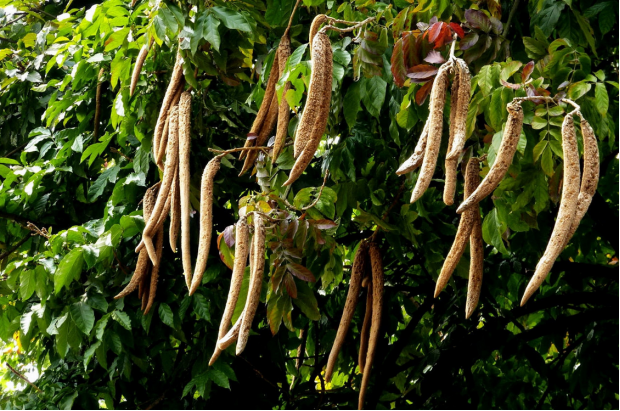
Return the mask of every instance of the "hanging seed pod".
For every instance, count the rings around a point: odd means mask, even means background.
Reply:
[[[311,58],[315,58],[313,56],[314,51],[313,46],[313,41],[320,28],[320,26],[328,20],[327,16],[323,14],[317,14],[312,22],[309,33],[309,45],[311,53]]]
[[[544,281],[551,269],[555,261],[562,251],[569,235],[576,212],[580,186],[580,173],[579,154],[575,131],[572,117],[573,113],[569,113],[565,117],[562,125],[563,169],[563,180],[561,200],[559,210],[550,240],[544,253],[537,265],[536,270],[525,291],[520,305],[523,306]]]
[[[166,116],[166,119],[156,158],[156,163],[159,169],[163,171],[163,159],[165,152],[167,149],[167,145],[169,134],[170,113],[173,107],[177,106],[180,97],[183,92],[184,84],[185,84],[184,79],[181,79],[177,90],[171,102],[171,107]]]
[[[163,252],[164,230],[163,224],[159,229],[156,238],[156,249],[158,260],[156,264],[153,264],[153,267],[151,273],[150,283],[147,304],[144,310],[144,315],[148,314],[153,305],[156,294],[157,287],[160,267],[161,265]]]
[[[195,269],[189,293],[189,296],[193,294],[201,284],[207,261],[212,237],[213,199],[213,189],[215,176],[219,170],[221,157],[214,157],[207,165],[203,173],[201,184],[200,230],[198,252]]]
[[[464,251],[469,241],[477,211],[479,215],[479,210],[475,208],[462,214],[457,231],[454,242],[444,262],[440,275],[437,280],[434,296],[436,298],[439,294],[446,286]],[[464,198],[467,198],[476,188],[479,181],[479,160],[476,158],[471,158],[467,166],[465,181]]]
[[[142,67],[147,56],[149,51],[149,45],[145,43],[139,51],[131,78],[130,88],[129,95],[132,96],[134,92],[137,85]]]
[[[361,282],[368,256],[368,242],[361,242],[355,255],[353,266],[351,272],[351,278],[349,283],[349,287],[346,300],[338,330],[330,354],[325,373],[325,380],[330,383],[333,371],[339,353],[341,349],[356,308],[361,285]]]
[[[290,114],[290,109],[287,101],[286,100],[286,94],[290,87],[290,82],[286,82],[282,94],[282,99],[278,109],[277,129],[271,159],[272,165],[274,165],[284,146],[287,137]],[[287,60],[291,53],[290,40],[287,33],[282,38],[278,48],[279,76],[280,79],[283,75]]]
[[[257,137],[250,146],[264,146],[268,140],[277,123],[279,107],[277,101],[277,95],[274,93],[270,107],[261,129]],[[254,165],[259,153],[257,150],[248,150],[244,162],[242,169],[238,175],[241,176]]]
[[[191,134],[190,116],[191,114],[191,94],[185,91],[181,96],[179,104],[178,115],[179,163],[179,180],[181,211],[181,240],[182,262],[186,284],[189,290],[192,281],[192,271],[190,241],[190,177],[191,179],[190,168]]]
[[[372,290],[372,281],[369,277],[365,277],[369,280],[363,286],[368,289],[366,293],[366,302],[365,313],[361,331],[360,334],[360,345],[358,359],[358,365],[359,371],[362,375],[364,372],[368,350],[368,345],[370,329],[372,318],[373,295]]]
[[[577,210],[563,248],[567,245],[569,240],[573,237],[582,219],[585,215],[592,201],[593,196],[595,195],[599,180],[600,168],[599,151],[596,137],[593,130],[587,121],[582,116],[581,123],[581,129],[583,137],[584,157],[584,166],[580,190],[577,205]]]
[[[482,222],[480,214],[479,207],[473,207],[474,219],[472,230],[470,236],[470,260],[469,277],[466,304],[466,319],[470,318],[477,306],[480,297],[483,275],[484,249],[482,230]]]
[[[364,409],[365,397],[368,386],[369,380],[378,340],[379,340],[383,301],[384,277],[382,259],[379,248],[376,243],[371,243],[369,252],[372,270],[372,282],[373,286],[372,291],[372,319],[368,342],[368,347],[359,396],[359,402],[358,409]]]
[[[155,128],[153,139],[153,155],[156,157],[159,151],[159,145],[163,131],[168,111],[171,106],[171,103],[175,93],[178,88],[183,76],[182,63],[182,58],[180,53],[177,53],[175,64],[172,73],[171,79],[165,94]]]
[[[509,113],[502,140],[494,162],[489,172],[480,185],[457,209],[457,213],[462,213],[476,204],[493,192],[505,175],[512,162],[519,141],[523,123],[523,112],[520,101],[513,101],[506,106]]]
[[[402,163],[396,172],[397,175],[402,175],[413,171],[419,167],[423,161],[426,148],[428,133],[428,126],[429,122],[426,122],[422,132],[419,138],[413,153],[406,161]]]
[[[171,201],[170,215],[169,238],[170,247],[175,254],[177,251],[177,240],[181,225],[181,212],[180,195],[179,178],[178,172],[174,179],[172,188],[171,189]]]
[[[101,109],[101,99],[103,84],[102,78],[105,72],[103,66],[100,70],[98,77],[98,81],[96,90],[95,107],[94,123],[93,138],[94,141],[98,141]]]
[[[443,115],[448,78],[448,74],[452,64],[449,60],[440,67],[433,84],[429,106],[428,131],[427,143],[423,161],[416,185],[412,193],[411,202],[412,204],[422,196],[429,186],[434,173],[441,143],[442,132],[443,128]]]
[[[253,213],[254,223],[254,249],[253,254],[254,262],[252,269],[246,304],[244,311],[245,311],[239,332],[239,336],[237,342],[236,355],[240,355],[244,350],[248,340],[250,329],[260,301],[260,295],[264,270],[265,258],[265,228],[263,218],[259,213]]]

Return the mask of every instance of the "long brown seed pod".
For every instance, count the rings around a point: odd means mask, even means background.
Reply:
[[[201,284],[207,261],[212,237],[213,203],[213,189],[215,176],[219,170],[221,158],[216,156],[206,165],[201,182],[200,229],[198,251],[198,255],[189,293],[189,296],[193,294]]]
[[[484,257],[484,248],[482,232],[482,222],[479,207],[473,207],[468,213],[473,213],[473,222],[470,237],[470,259],[469,276],[466,303],[466,313],[465,318],[468,319],[473,313],[478,303],[482,285]],[[476,173],[472,173],[471,189],[475,189],[480,184],[480,177],[478,173],[478,164],[476,164]]]
[[[168,85],[162,104],[155,128],[153,139],[153,152],[154,156],[157,156],[159,149],[159,145],[165,124],[166,116],[171,105],[171,102],[182,78],[182,58],[180,53],[177,53],[176,60],[173,70],[170,82]]]
[[[275,93],[272,97],[272,102],[270,106],[259,133],[255,140],[249,146],[264,146],[276,125],[278,118],[279,107],[277,101],[277,96]],[[253,166],[259,153],[257,150],[248,150],[248,152],[244,151],[245,155],[244,163],[242,169],[239,174],[240,177]]]
[[[460,81],[459,83],[460,71],[459,67],[456,63],[453,67],[454,73],[454,78],[452,83],[451,96],[450,121],[449,128],[449,139],[445,163],[445,174],[446,172],[444,188],[443,200],[446,205],[452,205],[454,202],[454,195],[456,190],[457,170],[457,165],[458,159],[448,159],[448,154],[452,148],[454,137],[456,124],[455,119],[460,96],[461,98],[462,96],[459,92]]]
[[[145,43],[140,50],[137,57],[133,72],[131,78],[130,89],[129,93],[131,97],[134,92],[137,85],[142,67],[145,60],[147,56],[149,51],[149,47],[148,43]]]
[[[244,309],[234,325],[226,334],[226,335],[217,342],[216,347],[216,351],[213,355],[208,365],[212,365],[222,352],[238,340],[240,330],[246,310]]]
[[[170,113],[173,107],[177,105],[184,88],[185,79],[181,79],[177,90],[175,94],[172,99],[170,108],[167,113],[163,132],[160,141],[156,158],[155,159],[156,164],[160,169],[164,169],[163,163],[163,159],[165,152],[167,148],[167,144],[169,133]]]
[[[122,291],[113,298],[118,299],[125,297],[136,289],[139,285],[142,279],[148,271],[150,261],[147,252],[144,248],[139,254],[134,273],[130,281]],[[148,220],[154,206],[156,199],[156,192],[159,186],[153,186],[146,190],[143,200],[143,217],[145,221]]]
[[[472,210],[462,214],[453,244],[445,260],[440,274],[437,281],[434,295],[435,299],[447,284],[463,253],[469,241],[475,219],[475,213],[480,211],[477,209]],[[479,181],[479,160],[476,158],[471,158],[468,162],[465,179],[464,198],[467,198],[476,188]]]
[[[98,77],[98,81],[96,90],[95,107],[94,124],[93,137],[94,141],[98,141],[99,132],[99,128],[101,109],[101,98],[103,86],[102,78],[105,72],[103,66],[100,70]]]
[[[372,281],[373,285],[372,292],[373,296],[372,307],[372,319],[368,343],[368,348],[360,390],[358,409],[363,409],[372,366],[378,341],[380,336],[380,331],[382,312],[384,284],[384,278],[382,258],[378,245],[376,243],[372,243],[369,250],[372,272]]]
[[[253,244],[254,250],[252,270],[248,292],[248,297],[246,302],[245,311],[239,332],[239,336],[237,341],[236,354],[238,355],[242,353],[247,343],[251,326],[259,304],[264,270],[265,258],[265,229],[263,217],[257,213],[253,213],[254,223],[254,242]]]
[[[433,84],[429,106],[428,131],[427,143],[423,161],[417,181],[411,197],[411,204],[416,201],[422,196],[429,186],[434,173],[441,144],[441,140],[443,127],[443,115],[448,78],[449,71],[452,66],[452,62],[448,61],[441,66],[435,79]]]
[[[365,366],[368,349],[368,344],[370,329],[372,318],[373,292],[372,294],[372,280],[369,280],[366,285],[370,285],[367,290],[366,299],[365,313],[361,331],[360,334],[360,345],[358,359],[358,366],[360,373],[364,373]],[[369,279],[371,277],[365,277]]]
[[[323,32],[319,32],[315,37],[313,43],[314,52],[313,57],[313,66],[308,93],[308,100],[297,129],[296,144],[298,139],[303,140],[303,146],[291,171],[288,180],[282,184],[286,186],[291,184],[299,178],[312,160],[327,126],[331,101],[333,58],[331,46],[328,36]]]
[[[509,113],[502,140],[494,162],[490,170],[479,186],[458,208],[456,212],[460,214],[472,207],[493,192],[505,175],[512,162],[519,141],[523,123],[523,112],[520,101],[513,101],[506,106]]]
[[[361,281],[365,270],[365,266],[367,258],[368,246],[368,242],[361,242],[355,255],[347,296],[340,323],[338,329],[337,334],[332,347],[325,372],[325,380],[330,383],[333,371],[337,358],[345,339],[349,327],[354,314],[361,286]]]
[[[565,117],[562,125],[563,169],[563,180],[561,202],[553,231],[546,249],[536,268],[534,275],[526,288],[521,303],[521,307],[525,304],[534,292],[538,289],[549,273],[555,261],[562,251],[569,235],[576,212],[580,186],[580,173],[579,154],[575,131],[572,117],[573,113],[569,113]]]
[[[181,222],[181,212],[180,195],[179,178],[178,172],[174,179],[173,184],[171,191],[170,225],[169,228],[169,239],[170,247],[175,254],[177,251],[177,243],[178,235],[180,230]]]
[[[565,246],[575,233],[582,219],[585,215],[591,203],[597,188],[599,179],[600,169],[599,151],[596,137],[593,130],[587,121],[582,116],[581,123],[581,129],[583,137],[584,157],[584,167],[582,177],[580,190],[578,198],[576,213],[565,242]]]
[[[230,322],[234,313],[235,307],[237,303],[243,279],[244,271],[247,264],[249,249],[249,228],[247,224],[247,217],[243,216],[238,220],[236,228],[235,252],[233,270],[229,292],[224,312],[221,319],[218,337],[218,341],[223,339],[228,331]],[[217,345],[209,363],[211,365],[219,356],[221,351]]]
[[[317,15],[316,15],[311,24],[309,34],[309,45],[311,53],[311,58],[313,58],[313,52],[314,54],[313,45],[313,41],[320,28],[320,26],[328,20],[327,16],[323,14],[319,14]]]
[[[149,312],[153,305],[155,299],[157,287],[158,282],[159,272],[161,266],[163,251],[164,233],[164,229],[163,224],[159,229],[156,238],[156,250],[158,258],[157,263],[153,265],[150,281],[149,291],[147,304],[144,310],[145,316]]]
[[[426,122],[424,126],[413,153],[406,161],[402,163],[396,172],[397,175],[402,175],[413,171],[419,167],[422,163],[424,156],[426,148],[428,132],[428,126],[429,122]]]
[[[282,94],[282,99],[278,109],[278,114],[276,134],[271,161],[273,166],[276,161],[285,143],[287,135],[290,116],[290,109],[287,101],[286,100],[286,94],[290,87],[290,82],[286,82]],[[279,73],[279,79],[283,75],[287,60],[291,53],[290,39],[287,32],[281,39],[278,49]]]
[[[187,287],[190,288],[192,281],[192,271],[190,241],[190,180],[191,176],[190,171],[191,131],[190,121],[191,109],[191,94],[185,91],[181,96],[178,113],[179,155],[179,180],[181,211],[181,244],[183,269]]]

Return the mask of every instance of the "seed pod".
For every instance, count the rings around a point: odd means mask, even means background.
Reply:
[[[150,263],[147,252],[145,249],[140,251],[134,273],[130,281],[124,289],[119,294],[114,297],[114,299],[119,299],[125,297],[137,288],[148,271]],[[143,199],[143,217],[145,221],[148,220],[154,206],[156,199],[156,193],[159,186],[151,186],[146,192]]]
[[[369,285],[368,289],[366,293],[366,302],[365,313],[361,331],[360,334],[360,345],[358,359],[358,365],[359,371],[362,375],[364,372],[365,366],[368,349],[368,344],[372,315],[373,296],[372,289],[372,281],[369,276],[363,280],[367,280],[365,287]]]
[[[484,249],[482,231],[482,224],[479,207],[474,207],[471,211],[474,215],[474,220],[472,230],[470,236],[470,260],[469,277],[466,304],[466,313],[465,318],[468,319],[473,313],[478,303],[481,291],[483,275]]]
[[[208,365],[212,365],[222,352],[238,340],[239,333],[243,319],[245,316],[245,309],[244,309],[234,325],[222,339],[218,340],[216,347],[216,351],[213,355]]]
[[[271,158],[272,165],[274,165],[285,143],[287,135],[290,116],[290,109],[287,101],[286,100],[286,94],[290,87],[290,82],[286,82],[282,94],[282,99],[278,109],[277,129]],[[278,49],[279,75],[280,79],[284,73],[286,62],[291,53],[290,40],[287,32],[281,39]]]
[[[424,193],[430,184],[435,168],[441,144],[441,140],[443,127],[443,115],[449,70],[453,64],[449,61],[441,66],[435,79],[433,84],[429,106],[428,131],[427,143],[423,161],[416,185],[412,193],[411,203],[417,201]]]
[[[349,283],[349,287],[346,300],[338,330],[330,354],[325,373],[325,380],[330,383],[333,371],[337,358],[345,339],[349,327],[355,311],[360,290],[361,282],[365,270],[368,248],[368,242],[361,242],[355,255],[353,266],[351,272],[351,278]]]
[[[437,280],[434,297],[436,298],[439,294],[446,286],[464,251],[469,241],[476,214],[477,211],[479,215],[479,209],[475,209],[462,214],[457,231],[454,242],[444,262],[440,275]],[[471,158],[467,166],[467,170],[465,179],[464,198],[467,198],[476,188],[479,181],[479,160],[476,158]]]
[[[319,31],[313,42],[314,53],[313,64],[308,95],[308,101],[297,130],[296,143],[298,138],[306,141],[286,181],[282,184],[285,186],[290,185],[300,177],[313,158],[327,126],[331,101],[333,59],[331,46],[329,39],[325,33]],[[316,116],[308,117],[313,111]],[[314,111],[312,105],[317,104]],[[307,117],[306,110],[310,111]],[[309,131],[309,135],[303,134]]]
[[[537,265],[536,270],[525,291],[521,303],[522,307],[534,292],[538,289],[549,273],[555,261],[562,251],[569,235],[576,212],[579,194],[580,176],[579,153],[572,116],[572,112],[565,116],[562,126],[563,168],[563,180],[561,200],[559,210],[550,240],[544,253]]]
[[[101,99],[103,83],[101,79],[105,72],[103,66],[100,70],[98,77],[98,81],[96,91],[96,96],[95,101],[96,105],[95,107],[94,124],[93,137],[94,141],[98,141],[99,132],[99,128],[101,108]]]
[[[200,231],[199,238],[198,255],[189,293],[190,297],[197,289],[201,283],[206,266],[210,248],[212,236],[213,202],[213,189],[215,176],[219,170],[221,157],[214,157],[207,165],[204,170],[201,182],[201,198],[200,221]]]
[[[249,228],[247,224],[247,218],[244,216],[239,219],[236,228],[235,253],[233,270],[230,287],[224,312],[220,324],[218,336],[218,340],[221,340],[226,334],[236,306],[241,288],[245,268],[247,264],[249,249]],[[211,360],[215,361],[221,352],[217,346]]]
[[[322,14],[317,14],[319,15],[316,15],[311,24],[310,30],[309,33],[309,45],[311,53],[311,58],[313,58],[313,52],[314,54],[313,45],[313,41],[320,28],[321,25],[326,22],[328,18],[326,15]]]
[[[159,149],[159,145],[163,131],[168,110],[171,106],[171,102],[183,76],[182,69],[182,59],[180,53],[177,53],[176,60],[173,70],[170,82],[166,91],[162,104],[155,128],[153,139],[153,152],[154,156],[157,156]]]
[[[184,92],[181,97],[179,104],[178,116],[179,120],[178,130],[179,148],[179,180],[181,211],[181,238],[182,260],[183,267],[186,284],[189,290],[192,280],[191,251],[190,246],[190,180],[191,176],[190,171],[191,129],[190,123],[191,107],[191,96],[188,92]]]
[[[155,160],[157,165],[160,170],[163,170],[163,159],[167,146],[169,134],[170,113],[173,107],[177,105],[184,88],[184,79],[181,79],[179,86],[171,102],[171,105],[166,116],[166,119],[156,158]]]
[[[298,158],[310,140],[315,123],[320,123],[327,120],[319,117],[327,114],[321,113],[321,108],[327,101],[328,105],[331,100],[331,83],[332,71],[328,71],[329,67],[333,67],[331,46],[329,39],[325,33],[317,33],[311,45],[312,68],[308,91],[308,95],[305,106],[299,121],[295,135],[294,148],[294,158]],[[326,77],[329,77],[329,87],[326,87]],[[329,96],[325,96],[324,93],[329,93]]]
[[[252,270],[245,309],[245,313],[242,321],[236,348],[236,355],[240,355],[243,351],[247,343],[252,323],[258,307],[264,270],[265,258],[265,228],[263,218],[259,213],[253,213],[254,223],[254,241],[253,246],[254,250]]]
[[[144,314],[147,315],[153,305],[156,294],[158,280],[158,276],[162,260],[163,250],[164,233],[164,229],[163,224],[159,229],[156,238],[156,249],[158,260],[156,264],[153,264],[153,267],[151,273],[150,283],[147,304],[144,310]]]
[[[502,140],[495,161],[486,177],[483,180],[480,185],[457,209],[457,213],[462,213],[476,204],[493,192],[505,175],[512,162],[519,141],[523,123],[523,112],[520,101],[513,101],[507,105],[508,114],[508,119],[505,127]]]
[[[268,140],[277,122],[279,107],[277,101],[277,95],[274,93],[270,107],[261,129],[257,137],[250,146],[264,146]],[[246,155],[242,169],[239,174],[240,177],[242,175],[253,166],[259,153],[257,150],[242,151]]]
[[[138,54],[132,75],[131,79],[129,95],[132,96],[135,90],[140,74],[143,64],[148,54],[149,48],[148,44],[145,43],[140,50]]]
[[[426,122],[421,134],[419,138],[413,153],[406,161],[402,163],[396,172],[397,175],[402,175],[413,171],[419,167],[422,163],[424,156],[426,148],[428,132],[428,122]]]
[[[582,117],[581,122],[581,128],[583,137],[584,155],[584,167],[579,195],[577,205],[577,210],[567,237],[564,247],[573,236],[577,229],[582,219],[585,215],[590,205],[597,188],[599,179],[600,169],[599,151],[596,137],[592,128],[586,120]]]
[[[369,250],[372,273],[372,281],[373,285],[372,292],[373,296],[372,307],[372,319],[368,343],[368,347],[360,391],[358,408],[361,410],[364,406],[366,392],[368,385],[370,374],[378,340],[380,336],[380,329],[382,313],[384,284],[384,277],[382,259],[379,248],[376,243],[372,243]]]
[[[171,201],[169,234],[169,241],[171,249],[175,254],[177,251],[177,240],[180,229],[181,221],[181,212],[180,195],[179,178],[178,173],[174,179],[172,188],[171,189]]]

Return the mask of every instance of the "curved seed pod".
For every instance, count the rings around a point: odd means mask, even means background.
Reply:
[[[463,97],[460,91],[460,73],[461,71],[457,63],[454,67],[454,78],[452,83],[449,132],[449,139],[445,163],[445,180],[443,196],[443,200],[446,205],[452,205],[454,202],[454,195],[456,190],[457,168],[458,159],[449,159],[448,156],[452,149],[456,127],[456,123],[455,119],[460,99]]]
[[[144,44],[140,50],[138,54],[132,75],[131,79],[129,95],[132,96],[137,84],[143,64],[148,54],[149,48],[148,44]]]
[[[156,255],[157,251],[150,236],[143,236],[142,240],[138,247],[139,247],[141,252],[143,248],[146,248],[147,253],[152,263],[155,264],[155,261],[151,257],[152,255]],[[155,226],[155,230],[159,230],[163,226],[169,212],[171,205],[171,201],[172,199],[170,191],[166,199],[165,204],[157,222]]]
[[[311,58],[313,58],[313,52],[314,54],[313,45],[313,41],[320,28],[321,25],[326,22],[328,18],[326,15],[322,14],[317,14],[319,15],[316,15],[311,24],[311,25],[309,33],[309,43],[311,54]]]
[[[191,129],[190,125],[191,105],[191,94],[185,91],[181,96],[179,104],[178,114],[179,164],[179,180],[181,211],[181,239],[182,259],[184,274],[187,286],[189,289],[192,282],[191,249],[190,248],[190,181],[191,176],[190,171]]]
[[[470,236],[475,218],[475,213],[480,211],[475,209],[462,214],[457,231],[454,242],[444,262],[440,275],[437,280],[434,296],[436,298],[447,284],[463,253],[469,241]],[[476,188],[479,182],[479,160],[476,158],[471,158],[468,163],[465,179],[464,197],[467,198]]]
[[[262,127],[257,137],[249,146],[264,146],[276,125],[278,118],[278,114],[279,108],[277,100],[277,95],[274,93],[272,97],[272,102],[269,108],[267,115],[264,120]],[[239,174],[240,177],[242,175],[253,166],[259,153],[257,150],[248,150],[241,153],[246,153],[244,163],[242,169]]]
[[[410,202],[413,203],[422,196],[429,186],[434,173],[440,147],[443,127],[443,115],[448,78],[448,74],[452,64],[449,60],[441,66],[435,79],[433,84],[429,106],[428,131],[427,144],[421,168]]]
[[[161,264],[162,257],[163,253],[164,229],[163,224],[159,229],[156,238],[156,250],[158,258],[157,263],[153,265],[151,273],[150,283],[147,304],[144,310],[145,316],[149,312],[153,304],[155,299],[158,281],[158,276]]]
[[[171,107],[166,116],[166,120],[160,141],[158,150],[157,155],[155,161],[160,170],[163,170],[163,159],[167,146],[169,134],[170,113],[173,107],[177,105],[184,88],[184,79],[181,79],[179,86],[171,102]]]
[[[483,275],[484,249],[482,231],[482,223],[479,208],[475,206],[472,211],[474,214],[474,220],[472,230],[470,236],[470,260],[469,277],[466,304],[466,313],[465,318],[468,319],[473,313],[478,303],[481,291]]]
[[[209,365],[212,365],[222,352],[238,340],[241,325],[245,316],[246,310],[244,309],[234,325],[226,334],[226,335],[217,342],[216,349],[209,363]]]
[[[258,307],[259,302],[263,276],[265,260],[265,228],[263,218],[259,213],[253,213],[254,223],[254,239],[253,246],[254,250],[252,270],[245,309],[245,314],[242,321],[237,342],[236,353],[238,355],[242,353],[247,343],[252,323]]]
[[[229,293],[225,308],[220,324],[218,336],[218,340],[222,340],[226,334],[236,306],[242,283],[244,271],[246,266],[249,252],[249,228],[247,224],[247,218],[244,216],[239,219],[237,224],[236,231],[235,249],[234,264]],[[212,361],[216,361],[221,351],[216,345],[215,351],[212,357]]]
[[[428,132],[428,122],[426,122],[421,134],[419,138],[413,153],[406,161],[402,163],[396,172],[397,175],[402,175],[413,171],[419,167],[422,163],[424,156],[426,148]]]
[[[93,135],[94,141],[98,141],[99,132],[99,128],[101,108],[101,97],[102,93],[103,83],[101,79],[105,72],[103,66],[100,70],[98,77],[98,81],[96,91],[96,96],[95,100],[96,106],[95,105],[94,126]]]
[[[290,88],[290,82],[286,82],[283,90],[281,102],[278,109],[277,130],[273,148],[271,161],[273,166],[276,161],[285,143],[287,135],[290,116],[290,109],[285,97],[287,92]],[[291,53],[290,39],[286,33],[282,38],[278,47],[279,75],[279,79],[283,75],[287,60]]]
[[[345,304],[335,340],[332,347],[325,372],[325,379],[327,382],[331,381],[333,371],[337,358],[345,339],[349,327],[355,311],[360,290],[361,282],[364,271],[367,258],[368,246],[368,242],[361,242],[355,255],[353,266],[351,272],[351,278],[349,283],[349,287]]]
[[[561,202],[551,238],[543,255],[537,265],[536,270],[525,291],[520,305],[523,306],[544,281],[551,269],[555,261],[562,251],[571,228],[576,213],[579,194],[580,176],[579,153],[572,116],[572,112],[565,116],[562,126],[563,168],[563,180]]]
[[[311,50],[312,68],[308,90],[306,103],[302,113],[295,133],[294,150],[294,158],[298,158],[310,140],[313,133],[313,129],[316,122],[323,120],[318,117],[325,114],[321,113],[321,108],[325,103],[326,99],[331,101],[331,80],[332,71],[327,71],[329,67],[333,66],[331,46],[329,39],[325,33],[317,33],[312,42]],[[328,90],[326,86],[326,79],[329,75],[330,80]],[[330,94],[329,98],[323,94],[327,92]]]
[[[580,123],[583,137],[584,155],[584,167],[582,177],[581,186],[578,198],[576,213],[565,242],[565,246],[575,233],[582,219],[585,215],[590,205],[598,185],[600,170],[600,166],[599,151],[596,137],[592,128],[583,117]]]
[[[289,174],[289,178],[282,184],[285,186],[290,185],[299,178],[312,160],[327,126],[331,101],[332,79],[333,59],[331,46],[329,39],[325,33],[320,32],[316,36],[313,43],[315,49],[313,70],[311,76],[308,98],[309,101],[315,96],[319,101],[315,111],[316,117],[309,119],[305,118],[313,121],[312,128],[306,138],[305,145],[302,150]],[[297,130],[299,138],[303,138],[304,129],[301,128],[305,112],[305,110]]]
[[[175,254],[177,251],[177,241],[181,223],[181,212],[180,195],[179,178],[178,174],[174,177],[173,185],[171,191],[170,225],[169,228],[169,241],[171,249]]]
[[[523,112],[520,101],[513,101],[506,106],[509,113],[502,140],[495,161],[487,175],[483,180],[480,185],[458,208],[456,212],[459,214],[472,207],[493,192],[505,175],[512,162],[519,141],[523,123]]]
[[[199,238],[198,255],[189,293],[190,297],[197,289],[201,283],[206,266],[212,237],[213,201],[213,188],[215,175],[219,172],[221,157],[214,157],[207,165],[204,170],[201,182],[201,198],[200,221],[200,231]]]
[[[139,254],[138,259],[134,273],[130,281],[124,289],[119,294],[114,297],[114,299],[119,299],[125,297],[136,289],[148,271],[150,262],[147,252],[143,249]],[[159,186],[153,186],[148,189],[145,194],[143,200],[143,216],[145,221],[148,220],[154,206],[156,199],[156,193]]]
[[[363,280],[367,280],[365,287],[370,286],[366,293],[366,302],[365,313],[361,331],[360,336],[360,345],[358,359],[358,366],[360,373],[364,374],[364,371],[368,349],[368,344],[372,315],[373,296],[372,289],[372,281],[369,276]]]
[[[368,342],[368,348],[360,390],[358,408],[361,410],[364,406],[366,392],[368,385],[370,374],[378,340],[380,336],[380,329],[382,313],[384,282],[384,277],[382,259],[379,248],[376,243],[371,243],[369,251],[372,270],[373,284],[372,295],[372,319]]]
[[[173,70],[170,82],[167,88],[162,104],[155,128],[153,139],[153,152],[154,156],[157,156],[159,149],[159,145],[163,131],[168,110],[170,108],[172,99],[178,87],[183,75],[182,70],[182,61],[181,54],[177,52],[176,61]]]

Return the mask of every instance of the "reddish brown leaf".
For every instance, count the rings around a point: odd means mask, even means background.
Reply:
[[[442,28],[445,23],[442,22],[438,22],[433,24],[429,27],[428,34],[428,38],[430,42],[434,43],[437,39],[440,33]]]
[[[275,269],[274,273],[271,277],[270,281],[271,289],[273,292],[277,292],[279,288],[286,270],[284,266],[280,265],[277,265],[281,263],[280,262],[279,259],[276,263],[277,268]]]
[[[452,21],[449,25],[453,32],[457,34],[458,37],[462,39],[465,35],[463,30],[461,26],[460,25],[453,22]]]
[[[315,220],[314,223],[317,228],[321,230],[325,230],[337,227],[336,223],[330,220],[326,219],[323,219],[319,220]]]
[[[521,85],[514,84],[503,80],[504,79],[500,79],[501,84],[508,88],[515,89],[513,90],[517,90],[521,88]]]
[[[422,83],[427,81],[436,75],[438,71],[437,67],[425,64],[421,64],[411,68],[407,74],[407,77],[411,78],[414,82],[418,83]]]
[[[436,40],[434,45],[434,49],[437,49],[442,47],[446,44],[452,41],[452,33],[450,29],[449,30],[449,26],[444,23],[443,23],[441,27],[440,32]]]
[[[399,87],[403,87],[406,80],[407,70],[405,66],[405,62],[403,50],[403,39],[401,38],[395,42],[393,52],[391,58],[391,70],[394,80],[395,84]]]
[[[429,95],[432,88],[433,81],[431,80],[426,83],[416,92],[415,99],[417,104],[420,105],[424,104],[425,101],[428,96]]]
[[[305,267],[299,264],[293,263],[288,263],[286,266],[289,271],[295,276],[300,279],[304,281],[311,282],[316,282],[315,277],[311,271]]]
[[[522,71],[522,82],[526,82],[529,78],[533,71],[535,65],[534,61],[529,61],[524,67]]]
[[[286,273],[286,274],[283,279],[283,283],[289,296],[295,299],[297,298],[297,288],[294,279],[290,273]]]

